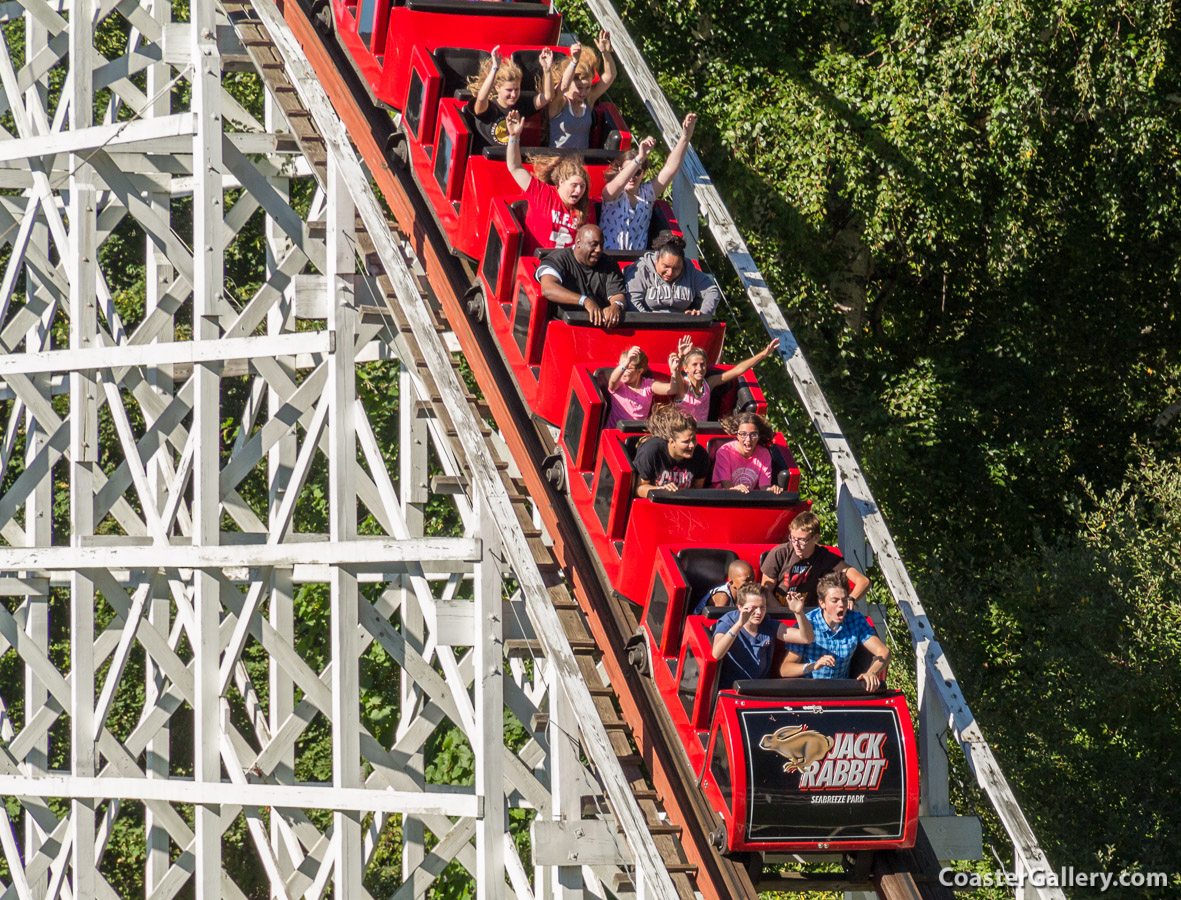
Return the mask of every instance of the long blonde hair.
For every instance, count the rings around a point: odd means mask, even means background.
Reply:
[[[580,74],[592,81],[599,72],[599,57],[590,46],[583,44],[579,57],[575,74]],[[551,71],[551,75],[555,89],[560,88],[563,76],[572,61],[570,56],[555,54],[556,58]]]
[[[508,82],[516,82],[520,84],[523,82],[523,72],[517,64],[507,57],[503,57],[497,70],[492,87],[492,95],[494,95],[499,86]],[[493,62],[492,56],[488,55],[482,62],[477,74],[470,76],[467,83],[468,90],[473,94],[477,94],[492,68]]]

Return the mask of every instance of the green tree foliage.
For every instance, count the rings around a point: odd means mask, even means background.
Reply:
[[[801,0],[797,3],[633,0],[620,11],[676,109],[700,114],[695,144],[782,305],[857,451],[987,736],[992,738],[1053,860],[1181,869],[1180,849],[1161,829],[1178,811],[1168,766],[1173,754],[1177,625],[1177,522],[1164,512],[1174,500],[1181,384],[1181,321],[1177,315],[1181,222],[1177,11],[1172,2],[892,0]],[[614,94],[634,123],[645,122],[644,109],[618,88]],[[581,6],[571,3],[581,34],[592,27]]]
[[[1181,813],[1181,764],[1175,720],[1181,694],[1181,461],[1163,462],[1146,449],[1128,470],[1121,484],[1101,494],[1084,485],[1076,510],[1075,531],[1037,544],[1032,553],[979,572],[933,580],[927,594],[934,606],[957,609],[962,628],[944,629],[951,658],[972,699],[973,706],[1037,830],[1061,864],[1177,872],[1181,840],[1173,824]]]

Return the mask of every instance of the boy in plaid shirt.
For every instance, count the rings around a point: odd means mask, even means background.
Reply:
[[[845,574],[832,573],[821,578],[817,586],[819,605],[804,615],[811,622],[814,639],[810,645],[790,647],[781,672],[785,677],[849,678],[851,660],[858,646],[864,644],[874,657],[874,661],[866,672],[856,677],[864,683],[867,692],[876,691],[881,684],[881,677],[888,664],[889,650],[877,635],[865,616],[852,609]]]

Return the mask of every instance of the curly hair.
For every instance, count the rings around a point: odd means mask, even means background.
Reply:
[[[683,432],[689,430],[696,434],[697,430],[697,423],[695,419],[687,414],[673,403],[663,403],[652,411],[649,418],[649,429],[652,435],[670,441]]]
[[[739,412],[726,417],[720,422],[728,434],[736,435],[740,426],[752,424],[756,426],[758,433],[758,445],[768,447],[772,444],[775,433],[762,416],[752,412]]]
[[[528,161],[533,167],[533,176],[541,182],[557,187],[563,182],[574,177],[581,178],[587,188],[573,209],[579,213],[579,226],[588,222],[590,203],[590,176],[580,155],[564,156],[548,154],[538,154],[529,156]]]
[[[660,232],[652,242],[651,248],[658,256],[670,254],[680,259],[685,259],[686,242],[683,236],[675,233],[670,230],[666,229]]]

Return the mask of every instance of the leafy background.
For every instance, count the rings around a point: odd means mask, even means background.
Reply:
[[[1177,288],[1181,253],[1178,33],[1175,3],[1072,0],[805,0],[787,3],[629,0],[616,5],[677,112],[700,115],[694,143],[780,303],[861,461],[972,708],[1053,863],[1093,869],[1139,868],[1173,873],[1172,895],[1181,881],[1181,839],[1171,824],[1181,812],[1176,715],[1181,667],[1181,460],[1181,326]],[[638,131],[653,127],[633,94],[624,86],[612,93]],[[797,411],[787,410],[798,442],[814,460],[820,455]],[[582,37],[595,28],[581,3],[562,7]],[[988,840],[1007,861],[1006,837],[983,807]],[[828,473],[817,470],[811,487],[819,501],[831,497]],[[957,794],[962,812],[984,801],[967,786]],[[763,368],[781,398],[793,391]]]

